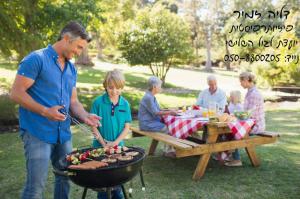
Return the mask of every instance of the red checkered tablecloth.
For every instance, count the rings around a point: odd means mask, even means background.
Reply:
[[[169,115],[167,115],[163,116],[163,122],[167,125],[170,135],[171,135],[175,137],[184,139],[198,130],[204,125],[208,122],[200,118],[194,117],[189,117],[191,118],[186,117]],[[242,139],[247,133],[249,133],[252,127],[255,123],[255,120],[251,119],[247,119],[249,120],[237,120],[233,122],[228,123],[228,127],[232,130],[232,134],[236,140]]]
[[[237,120],[233,122],[228,123],[228,127],[230,128],[235,139],[235,140],[239,140],[243,138],[246,134],[250,132],[251,129],[255,123],[255,120],[251,119],[246,119],[248,120]]]
[[[255,120],[251,119],[246,119],[248,120],[237,120],[233,122],[228,123],[228,126],[231,130],[233,136],[235,140],[239,140],[245,137],[245,135],[249,133],[254,125],[255,124]],[[230,153],[227,151],[223,151],[225,152],[220,152],[217,157],[219,161],[223,161],[229,158]]]
[[[184,118],[180,116],[179,116],[165,115],[167,116],[163,116],[163,120],[166,125],[167,125],[170,135],[175,136],[173,137],[184,139],[198,130],[205,124],[208,122],[206,121],[204,121],[198,118]]]

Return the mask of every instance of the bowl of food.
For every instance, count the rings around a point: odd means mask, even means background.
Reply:
[[[251,115],[250,111],[238,111],[234,112],[235,117],[240,120],[245,120],[249,119]]]

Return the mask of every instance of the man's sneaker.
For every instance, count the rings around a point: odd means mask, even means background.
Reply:
[[[225,165],[226,166],[233,167],[237,167],[242,166],[242,164],[241,160],[233,160],[229,162],[225,162],[224,166]]]

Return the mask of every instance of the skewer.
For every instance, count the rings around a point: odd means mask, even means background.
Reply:
[[[93,132],[84,125],[80,123],[77,119],[71,116],[66,110],[62,109],[59,111],[67,117],[70,118],[71,121],[76,124],[79,128],[85,132],[93,134]]]

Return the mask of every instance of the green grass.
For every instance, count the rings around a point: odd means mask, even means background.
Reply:
[[[162,157],[162,145],[160,144],[155,156],[149,156],[145,159],[143,168],[145,181],[147,187],[145,192],[141,192],[141,184],[138,177],[133,179],[133,188],[134,186],[133,198],[162,199],[211,199],[219,198],[226,199],[251,199],[255,198],[266,199],[291,199],[298,198],[300,193],[300,137],[299,126],[300,110],[290,111],[279,110],[267,112],[266,116],[267,120],[267,129],[271,131],[275,131],[279,132],[281,136],[278,143],[257,147],[257,152],[261,162],[261,166],[257,168],[253,168],[243,149],[241,152],[243,163],[243,167],[237,168],[230,168],[222,166],[211,160],[204,176],[200,181],[192,181],[191,177],[198,161],[200,157],[195,157],[172,159]],[[23,153],[22,143],[17,133],[5,133],[0,135],[0,194],[2,199],[18,198],[21,192],[24,183],[25,175],[25,165]],[[91,137],[73,126],[73,146],[76,147],[89,145],[91,142]],[[138,146],[148,149],[151,139],[142,137],[125,140],[127,146]],[[44,198],[52,198],[53,188],[53,175],[50,170]],[[72,184],[71,193],[71,198],[80,198],[83,190],[82,188]],[[86,198],[96,198],[95,192],[89,190]],[[125,188],[129,188],[129,183],[127,183]],[[133,125],[137,124],[135,120]]]
[[[78,97],[80,101],[84,106],[89,111],[93,100],[104,92],[103,86],[102,85],[106,72],[88,67],[79,67],[78,72],[77,87],[78,93]],[[132,74],[125,71],[126,84],[122,95],[128,100],[131,105],[132,113],[136,114],[137,112],[139,103],[145,92],[147,88],[147,81],[150,75],[145,73]],[[157,95],[157,98],[160,103],[162,108],[171,107],[181,106],[186,105],[190,105],[194,103],[199,92],[199,91],[192,90],[188,93],[176,93],[168,91],[171,89],[184,89],[168,83],[164,86],[168,92],[164,92]],[[10,70],[16,72],[18,65],[15,63],[0,63],[0,69]],[[7,77],[0,75],[0,79],[1,81],[0,85],[2,89],[8,90],[12,85],[7,81]],[[0,103],[0,110],[8,109],[2,104],[4,103]],[[5,115],[1,116],[2,112],[0,112],[0,118],[6,117]],[[15,111],[13,115],[17,115],[17,111]]]
[[[96,97],[104,92],[102,84],[104,78],[106,73],[102,71],[91,68],[82,67],[78,71],[78,79],[77,83],[79,100],[84,104],[85,108],[89,109],[93,101]],[[126,83],[125,88],[122,95],[128,100],[131,105],[132,111],[133,113],[137,113],[139,102],[143,96],[147,88],[147,81],[150,75],[141,73],[137,74],[125,73]],[[190,105],[196,102],[196,97],[200,91],[191,90],[190,92],[186,93],[163,92],[157,95],[157,98],[160,103],[162,107],[173,107],[185,105]],[[164,88],[168,91],[171,89],[183,89],[171,84],[166,84]]]
[[[257,152],[261,160],[261,167],[253,168],[243,149],[241,153],[244,167],[238,168],[229,168],[221,166],[216,162],[210,161],[206,172],[203,178],[197,182],[190,180],[200,157],[193,157],[177,159],[162,158],[162,145],[160,145],[155,156],[147,157],[144,162],[144,175],[147,187],[146,192],[141,192],[141,185],[138,178],[133,179],[134,192],[133,198],[185,199],[216,198],[234,199],[238,198],[263,198],[267,199],[298,198],[300,194],[300,133],[299,128],[300,110],[289,111],[278,110],[267,112],[267,130],[279,132],[281,136],[277,143],[258,147]],[[0,137],[0,194],[3,199],[19,198],[25,179],[25,166],[22,143],[17,133],[2,133]],[[78,93],[80,100],[88,110],[92,100],[103,92],[102,83],[106,72],[91,68],[83,67],[78,70]],[[146,89],[146,84],[149,74],[144,73],[132,74],[125,71],[126,85],[123,95],[131,104],[133,113],[137,112],[139,102]],[[173,92],[187,89],[178,87],[167,83],[165,91],[156,96],[162,107],[175,107],[193,104],[199,91],[191,90],[187,92]],[[73,126],[73,147],[90,145],[91,137]],[[125,141],[128,146],[140,146],[147,149],[151,140],[147,138],[134,138]],[[45,198],[53,198],[53,175],[50,168],[49,177],[45,192]],[[0,63],[0,69],[7,70],[14,72],[18,68],[16,63]],[[72,184],[71,198],[81,198],[82,188]],[[7,76],[1,75],[1,87],[8,90],[10,86]],[[7,103],[0,103],[0,115],[4,113]],[[96,198],[95,192],[89,190],[87,198]],[[132,125],[138,125],[135,120]]]

